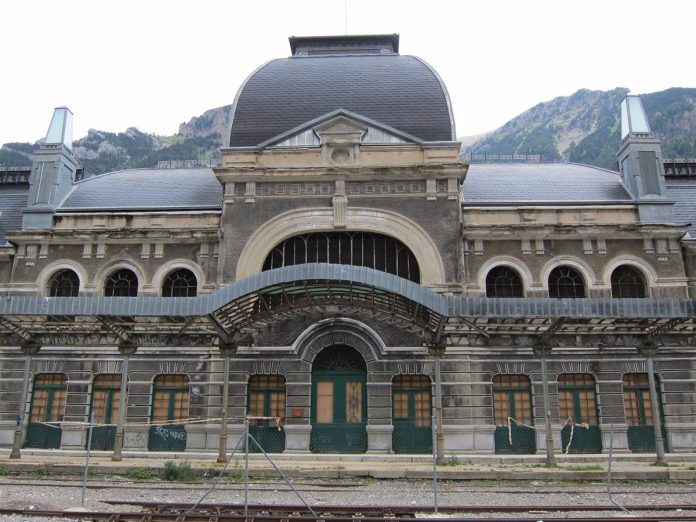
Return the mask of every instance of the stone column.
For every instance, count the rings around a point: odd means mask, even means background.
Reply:
[[[660,464],[666,463],[664,444],[661,428],[661,418],[659,408],[659,398],[656,387],[654,375],[653,362],[653,358],[657,351],[657,344],[653,341],[646,341],[639,347],[639,351],[646,359],[646,368],[648,376],[649,392],[651,404],[653,421],[656,452],[656,462]]]
[[[25,420],[25,415],[29,384],[29,377],[31,369],[32,360],[32,356],[38,354],[41,346],[33,344],[25,344],[20,347],[25,356],[25,366],[24,371],[22,392],[19,403],[18,409],[17,422],[13,440],[13,443],[9,459],[17,459],[21,458],[21,449]]]
[[[542,384],[543,394],[543,402],[546,437],[546,464],[550,466],[556,465],[556,461],[554,449],[554,443],[551,422],[550,402],[548,386],[548,377],[547,372],[546,359],[551,353],[551,346],[546,342],[542,341],[534,347],[534,353],[536,357],[540,359],[541,365]]]
[[[228,429],[227,425],[228,419],[229,393],[229,383],[230,357],[236,354],[237,346],[221,342],[219,348],[224,360],[222,401],[221,418],[219,441],[219,452],[217,462],[223,464],[227,462],[227,439]]]
[[[121,376],[121,382],[119,400],[119,409],[114,444],[114,451],[112,457],[112,461],[122,461],[122,451],[124,435],[124,425],[126,420],[127,398],[127,385],[129,370],[129,359],[131,355],[136,354],[137,346],[133,344],[124,344],[118,345],[118,350],[123,356]]]
[[[439,465],[444,462],[444,440],[443,423],[442,400],[441,372],[440,361],[441,356],[445,354],[445,344],[433,344],[428,346],[429,353],[434,357],[435,377],[435,411],[436,433],[436,460]]]

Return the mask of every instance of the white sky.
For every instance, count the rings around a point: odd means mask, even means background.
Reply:
[[[75,115],[75,139],[85,136],[89,128],[115,132],[134,126],[145,132],[167,135],[176,133],[179,124],[214,107],[231,103],[241,83],[251,71],[271,58],[289,56],[288,36],[345,34],[344,0],[267,0],[245,1],[179,0],[59,1],[20,0],[0,2],[0,142],[35,141],[45,135],[54,106],[67,105]],[[651,92],[674,86],[696,88],[696,68],[693,64],[693,32],[688,27],[696,18],[696,2],[689,0],[577,0],[509,0],[453,1],[436,0],[347,0],[349,34],[400,33],[400,53],[418,55],[430,63],[444,79],[451,96],[459,137],[494,129],[535,104],[585,88],[607,90],[621,85],[636,93]]]

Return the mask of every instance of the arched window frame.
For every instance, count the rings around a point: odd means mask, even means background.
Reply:
[[[576,268],[566,265],[561,265],[554,268],[550,273],[548,278],[549,298],[586,298],[586,285],[582,274]]]
[[[197,297],[198,281],[195,274],[190,270],[186,268],[177,268],[167,273],[162,284],[162,297]]]
[[[107,297],[136,297],[138,293],[138,278],[134,271],[127,268],[121,268],[112,272],[105,278],[104,289],[104,295]]]
[[[611,274],[611,292],[613,298],[643,298],[648,297],[646,278],[642,271],[633,265],[623,264],[616,267]]]
[[[524,297],[524,287],[522,278],[518,271],[511,267],[506,265],[499,265],[490,269],[486,276],[486,296],[493,298],[519,298]]]
[[[80,279],[78,275],[74,270],[68,269],[61,269],[52,275],[49,280],[47,287],[47,295],[50,297],[76,297],[79,295],[80,287]]]

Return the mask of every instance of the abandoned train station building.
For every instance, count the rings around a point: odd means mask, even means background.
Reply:
[[[462,163],[448,93],[438,74],[420,58],[398,54],[398,36],[290,37],[291,56],[271,61],[252,73],[237,92],[218,168],[126,170],[82,178],[72,151],[72,112],[58,107],[32,168],[0,171],[0,447],[86,448],[89,420],[95,424],[93,448],[116,450],[212,450],[233,446],[248,421],[255,438],[270,452],[425,453],[432,451],[434,424],[438,442],[450,453],[533,453],[553,444],[557,451],[598,453],[607,450],[611,433],[614,451],[696,451],[696,243],[696,168],[688,163],[664,159],[638,96],[628,96],[620,108],[623,141],[617,155],[618,172],[568,163]]]

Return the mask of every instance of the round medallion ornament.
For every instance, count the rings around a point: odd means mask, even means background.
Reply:
[[[331,156],[331,160],[335,163],[339,164],[343,164],[347,163],[350,159],[350,151],[346,148],[340,147],[342,148],[336,148],[332,151]]]

